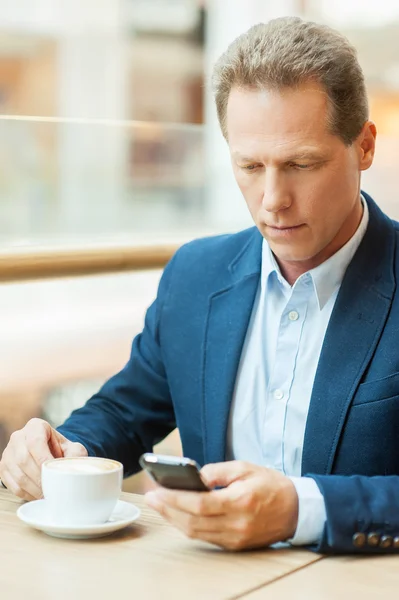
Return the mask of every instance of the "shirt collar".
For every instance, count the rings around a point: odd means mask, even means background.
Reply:
[[[327,260],[315,268],[302,275],[294,285],[295,285],[303,278],[309,279],[309,274],[312,280],[320,311],[325,305],[336,289],[340,286],[347,268],[358,248],[363,238],[367,228],[369,219],[369,212],[366,200],[361,196],[363,207],[363,215],[360,223],[356,231],[352,237],[343,247]],[[267,241],[263,239],[262,250],[262,261],[261,282],[262,288],[266,285],[270,275],[274,272],[279,283],[286,296],[288,289],[291,293],[291,287],[282,275],[280,269]]]

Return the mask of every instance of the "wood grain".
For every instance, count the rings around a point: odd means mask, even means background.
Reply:
[[[187,600],[224,600],[244,597],[248,592],[320,559],[318,555],[303,550],[275,549],[237,553],[225,552],[213,546],[188,539],[168,524],[156,513],[146,507],[143,496],[123,493],[121,499],[134,503],[143,511],[137,523],[116,534],[97,540],[72,541],[52,538],[23,524],[15,514],[20,502],[7,491],[0,490],[0,589],[2,598],[38,600],[81,600],[91,598],[110,600],[123,597],[150,600]]]
[[[376,555],[374,556],[353,556],[331,557],[310,566],[272,583],[247,596],[247,600],[332,600],[352,598],[360,598],[364,600],[373,600],[383,598],[394,598],[398,596],[399,578],[399,555]]]

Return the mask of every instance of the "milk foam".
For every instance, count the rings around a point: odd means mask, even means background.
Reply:
[[[101,473],[112,470],[115,470],[117,466],[114,463],[105,461],[103,462],[92,461],[89,459],[76,460],[72,459],[67,459],[65,460],[59,460],[48,463],[48,467],[55,470],[72,473],[81,473],[90,474]]]

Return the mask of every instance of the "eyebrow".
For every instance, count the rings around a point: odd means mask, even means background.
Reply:
[[[326,157],[325,155],[319,151],[302,149],[284,158],[281,162],[287,163],[290,162],[294,162],[300,160],[320,160]],[[251,163],[260,161],[251,156],[242,155],[237,151],[232,154],[233,158],[234,158],[247,162]]]

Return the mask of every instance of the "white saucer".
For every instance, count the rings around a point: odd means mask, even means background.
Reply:
[[[42,531],[50,536],[69,539],[87,539],[101,537],[107,535],[123,528],[135,521],[140,515],[140,510],[133,504],[122,501],[118,501],[115,508],[107,522],[95,525],[64,526],[58,525],[50,520],[46,512],[46,502],[44,499],[29,502],[20,506],[17,511],[17,515],[21,520],[34,528]]]

